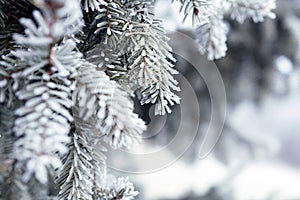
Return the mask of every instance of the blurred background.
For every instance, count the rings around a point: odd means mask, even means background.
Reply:
[[[185,105],[190,105],[184,112],[181,105],[174,107],[173,113],[167,116],[154,116],[152,107],[140,107],[136,109],[148,124],[148,131],[144,134],[142,143],[134,148],[127,150],[111,151],[112,155],[108,157],[109,166],[113,172],[128,175],[136,185],[140,193],[138,199],[153,200],[256,200],[300,200],[300,69],[300,0],[277,0],[276,19],[267,19],[262,23],[256,24],[249,20],[242,24],[227,19],[229,29],[228,38],[228,51],[226,57],[215,62],[224,82],[226,93],[226,118],[221,136],[211,152],[205,157],[199,157],[199,150],[204,138],[211,119],[211,97],[206,84],[202,77],[189,62],[178,55],[176,67],[180,73],[177,77],[182,89],[181,96]],[[193,37],[193,27],[187,22],[181,23],[183,17],[178,13],[179,5],[166,0],[156,2],[156,15],[165,20],[165,26],[171,38],[180,32]],[[206,58],[180,40],[171,41],[173,48],[182,47],[192,56],[196,56],[201,62],[200,68],[211,64]],[[181,126],[185,126],[184,133],[177,131]],[[196,99],[196,104],[188,102]]]

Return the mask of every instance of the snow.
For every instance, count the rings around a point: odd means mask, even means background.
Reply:
[[[289,199],[296,199],[300,197],[299,182],[300,184],[300,169],[296,166],[291,165],[291,163],[285,162],[281,156],[285,157],[290,155],[276,153],[282,151],[281,146],[291,147],[293,145],[285,142],[286,138],[291,138],[292,142],[299,131],[298,124],[300,116],[300,94],[293,93],[283,98],[274,98],[270,96],[265,97],[259,107],[250,102],[245,102],[239,105],[232,113],[229,121],[231,125],[237,130],[243,131],[244,135],[255,141],[265,142],[269,148],[267,150],[276,157],[269,158],[263,155],[247,163],[240,163],[245,165],[239,172],[232,165],[226,166],[218,161],[212,154],[202,160],[199,160],[193,163],[188,163],[182,159],[167,167],[155,172],[151,173],[136,175],[131,175],[135,182],[141,185],[146,189],[141,192],[145,195],[145,199],[175,199],[185,195],[192,191],[198,195],[204,194],[213,186],[220,186],[221,192],[233,191],[234,199],[242,200]],[[157,159],[170,158],[172,154],[165,151],[164,155],[160,155]],[[142,168],[148,163],[137,163],[137,168]],[[144,146],[144,151],[150,151],[151,146]],[[235,176],[230,183],[226,180],[234,174]],[[299,145],[297,149],[292,151],[299,152]]]
[[[207,192],[210,188],[224,179],[226,175],[226,168],[216,160],[209,157],[204,160],[200,160],[196,163],[192,164],[188,164],[182,161],[178,161],[172,165],[157,172],[139,175],[131,178],[137,179],[136,183],[142,184],[145,189],[141,192],[145,195],[145,199],[153,200],[156,199],[175,199],[179,197],[184,195],[192,190],[197,193],[200,194]]]
[[[149,174],[137,175],[134,177],[136,183],[142,184],[144,189],[143,193],[147,199],[151,200],[158,199],[175,199],[186,194],[191,191],[199,195],[206,193],[212,186],[221,185],[229,174],[228,169],[222,164],[212,157],[208,157],[204,160],[200,160],[196,163],[190,165],[180,161],[175,163],[169,167],[157,172]],[[233,189],[233,193],[236,199],[241,200],[250,200],[248,199],[263,200],[270,198],[273,194],[278,199],[295,199],[300,197],[300,191],[298,187],[300,182],[300,174],[298,169],[295,169],[284,164],[268,162],[254,162],[246,166],[239,175],[235,177],[234,181],[229,185],[224,185],[224,188],[228,188]]]
[[[295,169],[284,164],[276,163],[256,162],[258,163],[253,163],[245,168],[239,176],[234,180],[232,185],[235,189],[236,199],[243,200],[255,199],[256,200],[264,200],[269,198],[273,196],[276,199],[298,199],[300,196],[299,184],[300,182],[300,176],[299,169]]]

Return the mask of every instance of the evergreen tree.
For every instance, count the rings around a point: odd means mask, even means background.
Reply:
[[[145,124],[133,111],[134,106],[132,98],[135,94],[142,104],[155,104],[155,114],[163,115],[171,112],[171,107],[179,103],[180,99],[177,94],[180,90],[177,82],[173,76],[178,73],[174,68],[175,61],[161,20],[156,18],[153,13],[153,0],[148,0],[0,0],[0,128],[0,173],[0,199],[51,199],[55,196],[59,199],[99,199],[111,200],[116,199],[129,200],[138,195],[128,178],[122,177],[118,178],[111,184],[106,183],[106,162],[104,142],[115,148],[127,147],[138,142],[141,134],[146,128]],[[226,36],[228,28],[223,19],[227,15],[241,23],[250,16],[255,22],[261,21],[266,17],[274,17],[272,11],[275,7],[275,0],[180,0],[182,11],[187,21],[190,13],[197,33],[197,42],[202,53],[207,53],[209,59],[217,59],[224,56],[226,51]],[[57,190],[51,187],[54,177]]]

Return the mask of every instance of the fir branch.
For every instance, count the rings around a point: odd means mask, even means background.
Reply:
[[[69,152],[64,159],[64,164],[56,180],[57,185],[60,187],[60,191],[58,195],[59,199],[64,200],[93,200],[93,193],[92,189],[93,185],[93,176],[92,171],[93,167],[92,160],[93,159],[91,154],[92,150],[89,144],[88,144],[85,136],[74,133],[72,142],[69,145]]]
[[[199,47],[199,50],[201,54],[203,54],[207,53],[208,59],[210,60],[219,59],[225,56],[227,49],[227,45],[226,43],[227,39],[227,35],[229,27],[226,25],[222,17],[222,15],[214,15],[209,17],[209,23],[198,26],[196,30],[196,41]]]
[[[73,199],[130,200],[136,197],[138,193],[127,178],[118,178],[111,184],[105,184],[106,174],[106,158],[103,152],[107,149],[101,144],[103,140],[115,148],[126,147],[139,141],[140,135],[146,128],[144,123],[133,111],[132,95],[137,94],[142,104],[150,103],[155,104],[155,114],[171,113],[170,106],[179,103],[179,97],[173,93],[179,91],[178,83],[172,76],[178,73],[173,67],[174,60],[161,20],[155,18],[153,12],[153,0],[0,0],[0,95],[0,154],[0,171],[1,190],[0,198],[15,199],[48,199],[47,195],[48,178],[53,170],[62,165],[60,157],[65,154],[62,168],[58,172],[57,183],[60,188],[58,199]],[[260,22],[266,17],[274,17],[275,0],[178,0],[185,20],[192,14],[192,23],[197,26],[197,41],[203,53],[207,53],[209,59],[218,59],[225,55],[227,26],[223,16],[230,15],[232,19],[242,22],[247,18],[251,18],[256,22]],[[85,55],[85,60],[82,59],[78,49]],[[86,26],[82,29],[84,20]],[[80,41],[78,48],[75,44]],[[81,9],[85,11],[83,16]]]
[[[63,162],[64,164],[62,168],[58,171],[58,175],[56,179],[56,182],[60,188],[60,191],[58,195],[59,199],[95,199],[95,195],[99,189],[103,184],[106,177],[106,158],[103,152],[107,150],[99,143],[99,138],[94,137],[94,133],[96,121],[94,120],[84,121],[79,116],[78,110],[78,106],[73,106],[73,112],[75,123],[75,128],[76,132],[72,135],[73,139],[69,146],[69,153],[64,157]]]
[[[226,55],[227,47],[226,43],[227,39],[227,35],[229,28],[224,19],[224,16],[229,15],[232,19],[236,20],[241,23],[245,21],[248,18],[252,18],[254,22],[259,22],[263,21],[265,17],[275,18],[275,14],[271,11],[276,7],[274,0],[262,0],[264,1],[256,0],[228,0],[224,1],[220,0],[214,0],[215,4],[215,13],[210,15],[207,19],[207,23],[201,24],[196,28],[196,41],[199,46],[200,53],[204,54],[207,53],[209,60],[220,59]]]
[[[135,191],[133,184],[129,181],[128,177],[120,177],[113,181],[113,182],[111,185],[105,188],[104,188],[99,192],[97,200],[132,200],[140,193],[137,191]]]
[[[106,1],[107,5],[101,6],[103,7],[99,10],[99,14],[98,14],[95,19],[98,20],[97,27],[99,28],[95,31],[95,35],[96,34],[100,32],[105,32],[104,44],[106,44],[110,47],[114,49],[117,48],[118,43],[119,45],[119,40],[120,36],[123,32],[123,27],[125,23],[125,18],[126,11],[124,10],[121,2],[117,0],[108,0]]]
[[[9,73],[5,70],[3,66],[2,67],[0,62],[0,103],[3,103],[9,105],[7,106],[11,105],[13,97],[12,85],[12,81],[11,81]]]
[[[260,22],[264,21],[264,18],[267,17],[271,18],[275,18],[275,14],[271,11],[276,8],[276,1],[274,0],[227,0],[225,6],[227,6],[227,12],[231,17],[231,18],[236,20],[241,23],[242,23],[248,18],[252,18],[254,22]]]
[[[23,33],[24,29],[23,28],[19,22],[20,17],[32,18],[32,11],[36,8],[30,3],[26,0],[9,0],[11,1],[4,0],[6,1],[1,1],[0,6],[0,55],[5,55],[7,52],[7,50],[11,50],[15,45],[14,40],[13,42],[12,35],[15,33]]]
[[[15,158],[18,162],[16,167],[21,168],[25,167],[24,181],[29,181],[33,173],[37,180],[43,183],[47,183],[47,169],[59,167],[61,163],[58,157],[68,151],[65,145],[69,140],[67,135],[70,129],[69,122],[73,120],[69,112],[72,103],[70,95],[74,85],[72,80],[80,60],[81,54],[74,51],[75,43],[70,39],[65,41],[58,46],[54,45],[67,34],[72,34],[79,30],[81,22],[81,15],[77,12],[69,12],[76,4],[80,8],[80,4],[58,2],[54,1],[35,1],[36,5],[42,9],[43,13],[36,11],[33,14],[35,22],[29,19],[21,19],[21,22],[24,26],[26,35],[14,35],[15,41],[26,47],[23,49],[17,49],[11,53],[20,60],[21,69],[12,75],[17,83],[20,79],[24,79],[24,86],[19,88],[16,94],[18,98],[25,101],[25,105],[18,109],[15,113],[20,117],[16,120],[14,130],[18,139],[14,146],[14,154]],[[75,13],[71,16],[69,13]]]
[[[119,88],[116,82],[110,80],[108,76],[103,72],[96,70],[94,65],[86,63],[79,71],[79,75],[77,79],[77,88],[73,94],[75,101],[77,101],[80,108],[79,114],[85,121],[96,116],[99,121],[96,125],[99,131],[99,137],[104,136],[104,140],[116,148],[124,146],[128,146],[133,143],[135,143],[139,140],[139,136],[146,128],[143,121],[139,119],[137,115],[133,113],[133,106],[126,93]]]
[[[17,161],[14,161],[11,167],[11,170],[9,176],[7,176],[4,182],[5,182],[5,185],[3,185],[7,188],[3,191],[1,191],[0,197],[3,197],[8,200],[20,199],[29,200],[33,200],[33,199],[29,191],[29,188],[27,184],[22,181],[22,174],[23,172],[19,169],[16,168]]]
[[[12,184],[14,177],[14,163],[15,163],[12,157],[13,143],[14,145],[15,139],[15,138],[12,130],[15,117],[14,114],[14,109],[13,107],[9,107],[5,105],[0,104],[0,162],[0,182],[5,184],[0,184],[0,199],[3,199],[8,198],[12,185]]]
[[[99,11],[102,9],[99,7],[104,6],[108,6],[108,3],[104,0],[82,0],[83,8],[85,11],[86,12],[95,11],[95,10]]]
[[[204,24],[208,22],[208,17],[216,13],[215,8],[215,1],[213,0],[178,0],[176,1],[180,1],[181,5],[180,12],[184,13],[184,17],[183,21],[186,21],[188,16],[191,14],[192,14],[192,24],[195,26]],[[173,1],[175,0],[171,0]]]
[[[133,4],[129,3],[124,5],[128,7],[132,5],[133,7],[129,7],[133,12],[128,14],[130,18],[125,26],[126,30],[122,37],[124,47],[122,47],[128,55],[128,69],[124,79],[129,79],[129,82],[133,83],[135,89],[138,93],[141,100],[141,104],[145,104],[150,103],[155,104],[155,113],[158,114],[163,115],[171,112],[170,105],[172,106],[179,103],[180,98],[173,91],[181,91],[177,85],[179,83],[174,79],[172,75],[177,74],[177,70],[173,69],[174,65],[170,62],[175,62],[175,60],[171,53],[172,49],[167,43],[168,39],[164,30],[161,25],[161,21],[152,18],[151,13],[147,14],[147,6],[151,6],[151,1],[147,4]],[[116,76],[122,76],[115,66],[111,65],[108,69],[108,71]]]
[[[83,120],[83,118],[79,116],[80,108],[77,101],[77,105],[73,106],[72,112],[74,117],[75,127],[76,130],[78,134],[83,135],[86,139],[86,141],[91,149],[91,155],[92,159],[91,163],[93,166],[92,172],[93,176],[93,195],[98,189],[98,188],[102,186],[105,181],[106,177],[106,157],[104,154],[107,150],[101,143],[102,137],[99,137],[99,131],[97,128],[98,120],[95,116],[91,117],[87,120]]]

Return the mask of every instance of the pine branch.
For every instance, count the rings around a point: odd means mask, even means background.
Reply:
[[[85,26],[83,28],[81,33],[76,36],[79,38],[80,42],[78,45],[79,50],[81,51],[86,59],[88,59],[88,52],[92,50],[103,42],[105,35],[105,33],[101,32],[95,34],[95,32],[98,28],[97,27],[97,23],[100,21],[96,19],[96,17],[99,13],[99,11],[96,11],[92,12],[84,13],[83,17],[84,17]],[[95,55],[90,55],[96,58],[100,55],[97,54],[93,54]]]
[[[199,51],[203,54],[207,53],[209,61],[210,60],[219,59],[225,56],[227,49],[227,45],[226,43],[227,39],[227,35],[229,27],[226,25],[221,15],[214,15],[209,17],[209,23],[204,24],[197,27],[196,32],[196,41],[199,47]]]
[[[74,118],[75,126],[77,133],[84,136],[90,148],[91,157],[92,157],[91,163],[93,166],[92,172],[93,178],[93,196],[100,187],[104,184],[106,177],[106,157],[104,154],[107,150],[101,143],[102,137],[99,137],[99,131],[97,128],[98,120],[96,116],[92,116],[87,120],[83,120],[83,118],[79,116],[80,108],[77,101],[77,103],[73,108],[72,110]]]
[[[86,12],[95,11],[95,10],[99,11],[102,9],[99,7],[104,6],[108,6],[108,3],[104,0],[82,0],[83,7]]]
[[[125,23],[125,18],[126,10],[123,9],[123,4],[118,0],[106,0],[105,2],[97,3],[99,7],[96,12],[89,12],[85,14],[85,18],[87,21],[87,28],[83,29],[84,33],[81,38],[82,42],[79,46],[84,53],[86,60],[94,64],[100,68],[104,68],[112,62],[114,62],[115,56],[110,54],[119,51],[120,38],[124,31],[123,27]],[[84,1],[83,3],[88,3],[88,1]]]
[[[7,19],[7,15],[6,15],[4,10],[4,6],[6,6],[4,1],[2,0],[0,2],[0,29],[3,29],[5,26],[6,25],[5,22]]]
[[[236,20],[241,23],[242,23],[248,18],[252,18],[254,22],[260,22],[264,21],[264,18],[267,17],[271,18],[275,18],[275,14],[271,11],[276,8],[276,1],[274,0],[227,0],[227,12],[231,17],[231,18]]]
[[[14,167],[15,163],[12,157],[13,145],[15,141],[14,135],[12,129],[15,117],[14,114],[14,109],[16,109],[12,107],[8,107],[5,105],[1,105],[0,103],[0,162],[0,184],[0,195],[0,199],[9,199],[8,197],[13,194],[10,194],[15,181],[17,181],[13,179],[18,175],[14,175]],[[20,193],[18,194],[25,192],[22,190],[20,190],[16,193]],[[17,103],[13,105],[18,105]]]
[[[93,182],[93,176],[92,171],[93,167],[92,162],[92,150],[89,144],[88,144],[85,136],[78,135],[77,133],[74,133],[72,142],[69,145],[69,152],[64,159],[64,164],[58,175],[56,182],[59,187],[60,187],[60,191],[58,195],[59,199],[64,200],[92,200],[93,190],[92,192]]]
[[[23,33],[24,29],[23,28],[19,22],[20,17],[32,18],[32,11],[37,8],[26,0],[4,0],[0,2],[0,55],[4,55],[6,51],[11,49],[15,44],[11,36],[15,33]]]
[[[6,105],[10,106],[12,104],[13,96],[12,81],[10,75],[7,71],[2,65],[1,67],[1,60],[0,63],[0,103],[6,104]]]
[[[137,90],[141,100],[141,104],[146,104],[150,103],[155,104],[155,113],[163,115],[167,112],[171,113],[170,105],[178,104],[180,99],[173,91],[181,91],[177,85],[178,83],[172,76],[178,72],[173,67],[174,65],[170,62],[175,62],[175,60],[171,53],[172,49],[167,43],[168,39],[164,30],[161,25],[161,20],[153,19],[151,13],[148,13],[149,5],[151,10],[151,2],[144,4],[132,4],[130,2],[124,5],[133,12],[128,14],[130,18],[125,26],[126,30],[122,37],[124,47],[122,47],[128,55],[128,69],[125,75],[122,79],[128,80],[134,84],[134,89]],[[122,75],[114,65],[110,65],[108,69],[109,73],[122,77]]]
[[[85,121],[79,117],[78,108],[80,107],[76,106],[73,108],[73,112],[75,123],[75,127],[76,131],[73,135],[73,141],[69,145],[69,152],[63,160],[64,166],[59,170],[56,182],[60,188],[60,191],[58,195],[59,199],[95,199],[95,195],[99,189],[103,184],[106,177],[106,158],[103,152],[107,150],[99,143],[99,139],[95,138],[94,135],[96,121],[94,120]]]
[[[6,191],[6,193],[1,193],[5,199],[9,200],[20,199],[29,200],[33,200],[33,199],[29,191],[30,190],[27,184],[22,181],[22,171],[18,170],[16,167],[17,162],[14,162],[12,166],[12,167],[11,171],[9,175],[5,180],[5,186],[8,188],[4,191]]]
[[[184,17],[183,21],[186,21],[188,16],[191,14],[192,14],[192,24],[195,26],[204,24],[208,22],[208,17],[216,13],[215,8],[215,1],[213,0],[178,0],[176,1],[180,1],[181,5],[180,12],[184,13]],[[174,2],[174,0],[171,1]]]
[[[92,161],[93,169],[92,173],[93,177],[93,188],[92,186],[93,192],[93,199],[96,199],[98,193],[105,184],[106,178],[106,173],[107,175],[106,168],[106,157],[102,152],[107,150],[104,147],[97,143],[95,144],[93,144],[93,151],[92,155],[93,159]]]
[[[47,191],[49,184],[48,178],[53,170],[63,165],[58,172],[57,183],[60,189],[57,199],[130,200],[136,197],[138,193],[127,178],[118,178],[111,184],[106,184],[106,158],[104,154],[105,149],[101,142],[105,141],[115,148],[127,147],[139,141],[140,135],[146,128],[144,122],[134,113],[131,96],[137,94],[142,104],[155,103],[155,114],[170,113],[173,105],[179,103],[180,98],[174,93],[180,90],[173,76],[178,73],[174,68],[175,61],[161,20],[155,18],[153,12],[154,0],[0,0],[0,94],[0,160],[0,171],[1,191],[0,197],[8,199],[51,199],[46,196],[55,194]],[[247,18],[252,18],[256,22],[260,22],[266,17],[274,17],[275,0],[178,0],[185,20],[191,15],[192,24],[197,26],[197,40],[202,54],[207,53],[210,60],[223,57],[226,52],[226,36],[228,29],[223,17],[229,14],[232,19],[242,22]]]
[[[95,34],[106,29],[106,34],[104,44],[108,44],[109,48],[105,51],[106,47],[98,46],[88,52],[87,59],[100,67],[104,66],[112,79],[117,80],[123,88],[131,94],[137,89],[141,97],[141,103],[156,103],[156,114],[163,114],[172,112],[169,106],[179,102],[179,98],[172,91],[179,91],[178,84],[171,75],[178,73],[173,69],[173,65],[169,60],[175,61],[174,57],[168,52],[172,50],[167,43],[167,38],[159,20],[153,19],[150,17],[152,14],[152,1],[125,1],[123,6],[118,2],[113,2],[109,1],[107,6],[103,6],[104,8],[96,18],[103,22],[98,23],[98,29]],[[138,55],[145,51],[147,48],[153,55],[148,55],[143,57],[144,70],[134,66],[140,62]],[[147,45],[137,46],[137,44],[145,40]],[[93,61],[98,59],[98,63]],[[104,62],[99,63],[100,59]],[[142,73],[144,77],[140,77]],[[115,49],[118,44],[118,49]],[[125,55],[125,60],[122,59]]]
[[[77,79],[77,88],[73,95],[76,102],[77,101],[80,108],[79,115],[85,120],[96,117],[98,121],[96,125],[99,132],[99,137],[104,136],[104,140],[114,147],[117,148],[124,146],[128,146],[133,143],[135,143],[139,140],[139,136],[146,128],[143,121],[139,119],[137,115],[133,113],[133,106],[126,92],[123,92],[118,86],[116,82],[110,80],[108,76],[103,72],[95,70],[96,66],[86,63],[79,71],[79,75]]]
[[[210,15],[207,19],[207,23],[201,24],[197,27],[196,32],[196,40],[199,46],[199,51],[203,54],[207,53],[209,60],[220,59],[226,55],[227,47],[226,43],[227,39],[227,35],[229,28],[224,20],[224,16],[229,15],[232,19],[236,20],[241,23],[245,21],[248,18],[252,18],[254,22],[259,22],[263,21],[265,17],[275,18],[275,14],[271,11],[276,7],[274,0],[262,0],[264,1],[256,0],[228,0],[224,1],[218,0],[214,0],[215,4],[215,13]]]
[[[133,184],[129,181],[127,177],[120,177],[113,181],[112,185],[107,187],[103,189],[99,192],[97,200],[132,200],[140,193],[136,191],[135,190]]]
[[[125,23],[125,18],[126,11],[124,10],[121,2],[117,0],[107,0],[106,3],[107,5],[102,6],[102,7],[99,11],[99,15],[97,15],[95,19],[99,21],[97,24],[98,29],[95,32],[95,34],[105,31],[105,35],[104,44],[106,44],[110,47],[114,49],[118,47],[120,35],[123,33],[123,27]]]
[[[70,129],[69,122],[73,120],[69,112],[72,105],[71,96],[71,92],[74,87],[72,80],[80,60],[81,54],[74,51],[76,45],[71,39],[63,41],[60,45],[55,45],[67,34],[72,34],[79,31],[82,24],[80,12],[75,12],[72,10],[80,8],[79,3],[67,3],[52,1],[35,1],[36,5],[42,10],[42,15],[38,10],[33,13],[35,22],[30,19],[22,19],[20,20],[26,29],[25,36],[17,34],[14,37],[15,41],[24,46],[24,49],[17,49],[11,53],[20,61],[20,70],[12,75],[15,82],[25,80],[23,84],[17,91],[17,97],[25,102],[24,106],[18,109],[15,113],[20,117],[16,120],[14,130],[18,139],[14,146],[14,156],[17,161],[17,167],[21,168],[25,167],[25,173],[22,180],[28,182],[34,173],[36,179],[42,183],[47,183],[47,169],[59,167],[61,163],[59,156],[68,151],[65,145],[69,140],[67,135]]]

